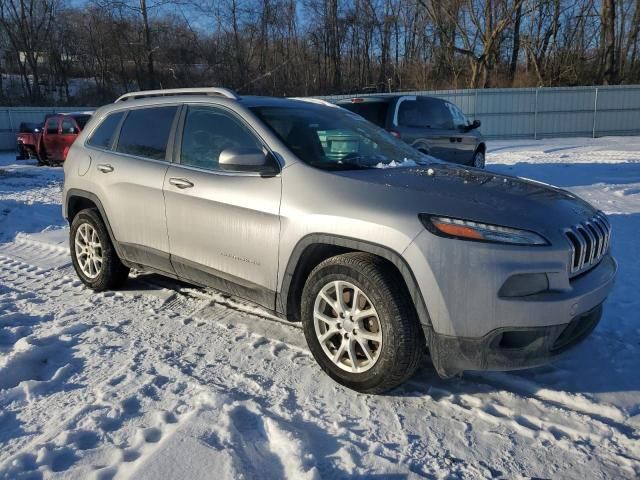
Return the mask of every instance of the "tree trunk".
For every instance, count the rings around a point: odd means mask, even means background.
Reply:
[[[617,62],[615,52],[615,0],[602,0],[602,10],[601,14],[602,34],[601,38],[602,46],[602,58],[604,67],[603,82],[605,85],[616,84],[618,80]]]
[[[151,34],[149,25],[147,3],[146,5],[146,0],[140,0],[140,6],[143,23],[143,31],[147,61],[147,72],[149,89],[154,89],[156,85],[154,62],[153,53],[153,48],[151,44]]]
[[[511,83],[513,83],[517,69],[518,61],[520,50],[520,32],[522,17],[522,4],[520,4],[516,10],[513,31],[513,37],[511,59],[509,69],[509,75]]]

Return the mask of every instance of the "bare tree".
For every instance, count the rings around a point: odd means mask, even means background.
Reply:
[[[58,0],[0,0],[0,42],[5,50],[3,68],[10,81],[0,82],[0,95],[7,92],[7,83],[23,88],[23,95],[5,95],[2,101],[38,103],[106,103],[125,90],[203,85],[222,85],[241,90],[243,94],[298,95],[473,87],[591,84],[596,79],[609,84],[640,82],[640,0],[329,0],[95,0],[58,7]]]
[[[37,102],[40,98],[42,93],[40,88],[42,64],[45,60],[45,53],[47,49],[47,39],[50,34],[57,5],[57,0],[1,0],[0,5],[0,22],[12,48],[12,53],[19,67],[23,82],[23,86],[28,98],[33,102]]]

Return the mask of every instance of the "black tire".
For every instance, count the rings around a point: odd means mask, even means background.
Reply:
[[[481,150],[477,150],[474,154],[473,158],[472,159],[472,166],[476,168],[480,168],[484,170],[486,162],[486,157],[485,153]]]
[[[116,289],[122,286],[127,279],[130,269],[123,264],[118,256],[110,238],[104,223],[96,209],[86,209],[79,212],[74,218],[71,225],[69,241],[73,266],[78,276],[84,284],[95,291],[100,291]],[[83,224],[89,224],[96,232],[102,247],[102,265],[96,277],[92,279],[83,272],[76,255],[75,242],[76,234],[78,230]]]
[[[307,280],[302,293],[301,312],[304,333],[311,352],[322,369],[332,378],[339,383],[354,390],[372,394],[385,392],[398,386],[413,376],[419,366],[425,350],[424,336],[413,305],[404,285],[403,279],[394,267],[385,260],[374,255],[358,252],[341,255],[327,259],[314,268]],[[325,353],[316,335],[313,316],[316,298],[324,286],[337,280],[346,281],[358,287],[370,300],[378,314],[383,339],[381,349],[376,362],[370,369],[360,373],[354,373],[346,371],[337,366]]]
[[[46,166],[50,163],[47,160],[47,154],[43,144],[41,144],[40,148],[36,151],[37,163],[38,166]]]

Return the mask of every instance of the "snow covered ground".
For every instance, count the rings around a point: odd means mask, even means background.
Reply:
[[[321,372],[307,351],[301,329],[277,321],[264,312],[213,291],[194,288],[154,276],[132,278],[125,291],[95,294],[83,287],[72,270],[66,247],[67,232],[60,210],[62,170],[15,161],[9,153],[0,157],[0,478],[190,478],[396,478],[635,478],[640,472],[640,137],[490,142],[488,169],[531,178],[565,187],[581,195],[609,214],[614,228],[613,250],[620,263],[619,282],[606,305],[604,319],[591,337],[564,359],[544,368],[512,373],[475,373],[447,381],[439,380],[427,360],[412,382],[386,396],[360,395],[335,384]]]

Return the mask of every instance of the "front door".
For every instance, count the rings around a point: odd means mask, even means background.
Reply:
[[[421,97],[403,97],[397,102],[395,122],[401,134],[401,138],[415,148],[441,160],[452,162],[456,161],[456,138],[452,137],[451,126],[451,118],[443,103],[439,100]]]
[[[475,131],[469,129],[471,123],[457,106],[450,102],[446,102],[446,105],[451,114],[455,137],[459,139],[457,147],[456,158],[457,163],[466,164],[470,164],[472,160],[477,147],[477,135]]]
[[[43,137],[43,144],[48,159],[55,160],[60,160],[60,117],[52,117],[46,120],[45,131]]]
[[[178,276],[246,298],[269,308],[274,308],[277,276],[280,223],[279,213],[281,193],[281,176],[262,177],[258,172],[236,172],[223,169],[218,163],[220,153],[229,147],[266,147],[253,130],[240,118],[230,111],[220,107],[190,105],[185,112],[178,161],[170,166],[165,179],[164,190],[166,213],[172,264]]]

